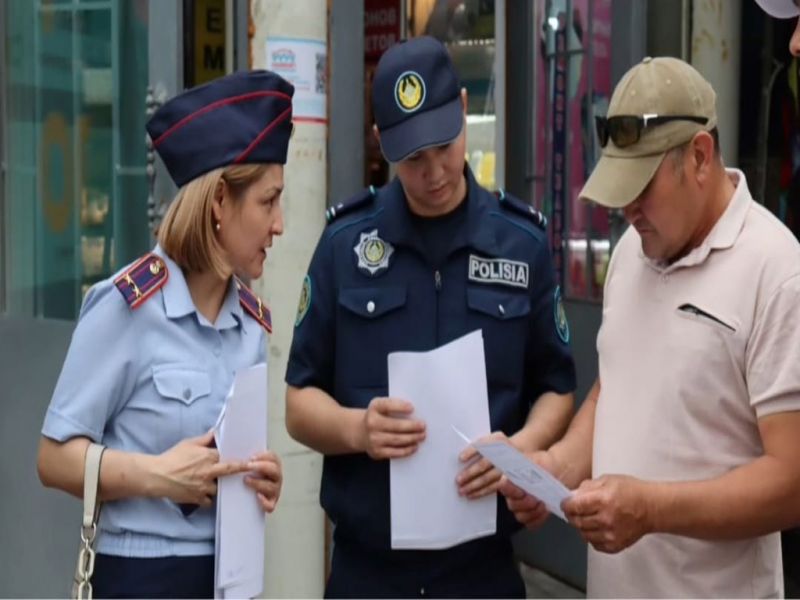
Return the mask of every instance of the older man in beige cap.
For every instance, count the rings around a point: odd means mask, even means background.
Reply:
[[[800,523],[800,246],[788,230],[751,197],[743,172],[725,168],[718,150],[714,90],[692,66],[674,58],[645,58],[620,80],[606,116],[596,119],[603,155],[580,195],[589,201],[622,210],[630,225],[613,253],[606,280],[602,324],[598,337],[599,377],[563,439],[533,457],[576,492],[562,506],[569,520],[589,543],[588,596],[598,597],[781,597],[783,589],[779,530]],[[508,483],[502,488],[517,519],[534,528],[547,517],[542,504]]]

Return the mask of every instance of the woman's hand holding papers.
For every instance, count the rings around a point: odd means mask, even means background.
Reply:
[[[245,476],[245,484],[256,492],[259,504],[265,512],[270,513],[274,511],[280,495],[282,484],[282,469],[279,457],[272,451],[255,454],[247,466],[251,473]]]
[[[178,503],[189,503],[207,507],[211,505],[212,499],[217,493],[217,478],[248,470],[246,463],[238,461],[228,462],[221,462],[218,451],[211,446],[215,437],[212,430],[203,435],[183,440],[162,454],[148,457],[149,463],[153,465],[151,470],[154,474],[148,495],[155,497],[166,497]]]

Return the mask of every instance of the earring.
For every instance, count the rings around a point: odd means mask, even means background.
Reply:
[[[220,223],[218,221],[215,225],[215,229],[218,233],[220,231],[221,227]]]

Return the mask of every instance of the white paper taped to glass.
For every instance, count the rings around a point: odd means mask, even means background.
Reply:
[[[505,441],[472,441],[453,425],[453,430],[466,442],[504,474],[511,482],[544,503],[551,513],[566,521],[565,516],[560,506],[562,501],[570,497],[573,493],[545,469],[528,459],[525,455]]]

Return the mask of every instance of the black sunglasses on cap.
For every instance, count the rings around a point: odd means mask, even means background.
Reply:
[[[639,142],[643,129],[676,120],[689,121],[704,125],[708,122],[708,118],[704,117],[680,115],[666,115],[646,114],[642,116],[628,115],[620,115],[609,117],[595,116],[597,134],[601,147],[605,147],[610,138],[618,148],[624,148]]]

